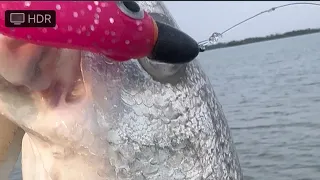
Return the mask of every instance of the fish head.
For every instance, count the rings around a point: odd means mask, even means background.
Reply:
[[[156,62],[146,58],[124,62],[115,62],[99,54],[63,49],[65,50],[50,50],[48,58],[56,60],[48,66],[43,66],[55,71],[48,76],[49,85],[43,85],[44,78],[24,80],[23,75],[17,76],[21,79],[13,83],[4,77],[0,89],[0,112],[25,130],[26,134],[23,140],[22,155],[23,179],[111,179],[232,179],[242,179],[241,169],[226,119],[209,80],[196,60],[187,64],[175,65]],[[141,2],[139,4],[157,20],[177,27],[169,12],[161,2]],[[24,86],[27,82],[35,82],[28,86]],[[37,75],[45,76],[46,71]],[[34,84],[37,90],[31,90]],[[26,62],[33,61],[27,58]]]

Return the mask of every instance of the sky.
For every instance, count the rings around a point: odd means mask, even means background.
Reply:
[[[241,21],[260,12],[276,6],[294,2],[307,2],[320,3],[320,1],[233,1],[186,1],[182,2],[176,1],[166,1],[165,4],[172,14],[182,30],[198,41],[205,40],[214,32],[221,32]],[[238,40],[250,37],[265,36],[270,34],[279,33],[300,29],[313,28],[320,28],[320,6],[300,5],[290,6],[278,9],[272,12],[261,15],[227,32],[220,41],[223,42],[227,42],[233,40]]]

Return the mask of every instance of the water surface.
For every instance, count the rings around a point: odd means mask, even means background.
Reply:
[[[222,105],[230,126],[239,156],[245,179],[268,180],[320,180],[320,33],[313,34],[234,47],[209,51],[200,55],[200,61],[204,69],[211,80],[219,100]]]

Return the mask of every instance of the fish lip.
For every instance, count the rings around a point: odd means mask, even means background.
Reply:
[[[51,81],[49,87],[41,91],[41,93],[42,97],[46,100],[47,104],[50,108],[54,108],[58,107],[61,103],[68,104],[72,103],[76,103],[83,98],[86,94],[86,92],[84,84],[84,78],[82,73],[81,72],[81,60],[79,61],[80,65],[76,66],[76,71],[80,72],[72,79],[71,84],[64,84],[59,80],[55,79]],[[73,93],[76,89],[81,94],[78,94],[76,98]]]

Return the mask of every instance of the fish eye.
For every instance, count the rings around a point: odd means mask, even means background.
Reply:
[[[161,83],[166,83],[175,84],[179,82],[181,78],[182,77],[183,77],[186,71],[186,64],[179,65],[175,64],[169,64],[158,62],[153,61],[148,59],[149,58],[145,58],[137,60],[139,63],[144,70],[146,72],[156,81],[160,82]]]
[[[137,3],[133,1],[118,1],[117,4],[120,10],[125,14],[130,17],[134,19],[143,19],[144,17],[144,13],[143,11]]]
[[[153,61],[147,58],[142,58],[144,59],[139,59],[138,61],[142,68],[155,80],[162,83],[166,83],[175,84],[179,82],[186,72],[186,64],[170,64]],[[166,15],[158,13],[149,13],[149,15],[153,17],[155,20],[166,24],[175,27],[175,22],[166,16]]]

